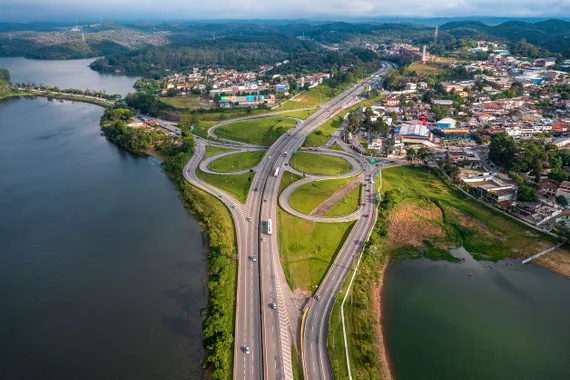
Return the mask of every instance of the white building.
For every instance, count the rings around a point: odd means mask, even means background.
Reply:
[[[509,127],[505,128],[505,133],[506,131],[507,136],[512,137],[516,139],[527,139],[531,138],[538,133],[550,132],[553,128],[549,125],[533,125],[535,126],[523,127]]]

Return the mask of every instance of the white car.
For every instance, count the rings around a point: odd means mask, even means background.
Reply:
[[[247,345],[245,348],[244,346],[244,353],[248,355],[250,354],[250,349]]]
[[[257,261],[257,257],[256,256],[252,256],[251,259],[254,263],[255,262]]]

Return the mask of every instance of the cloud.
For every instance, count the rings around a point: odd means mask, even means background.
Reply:
[[[131,0],[0,0],[3,4],[0,19],[16,21],[31,21],[44,19],[96,19],[100,17],[111,19],[157,18],[196,19],[204,18],[211,19],[296,18],[310,18],[333,19],[352,17],[410,16],[418,17],[450,16],[467,16],[472,15],[518,17],[543,16],[570,16],[570,1],[566,0],[404,0],[278,0]]]

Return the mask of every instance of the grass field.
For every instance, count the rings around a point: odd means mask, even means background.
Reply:
[[[290,128],[294,127],[297,124],[292,120],[284,118],[274,117],[268,117],[237,122],[224,125],[217,128],[215,132],[217,136],[222,138],[254,144],[267,146],[272,144],[283,134]]]
[[[197,95],[189,95],[185,96],[163,97],[159,99],[164,103],[170,105],[178,109],[192,110],[202,108],[211,108],[217,105],[214,103],[209,103],[208,100]]]
[[[339,175],[349,173],[352,169],[352,165],[346,160],[342,158],[333,156],[304,152],[297,152],[291,159],[290,163],[291,167],[304,173],[316,175]]]
[[[337,223],[317,223],[295,217],[279,209],[279,233],[278,237],[281,259],[284,271],[291,289],[299,288],[313,292],[324,277],[328,269],[353,226],[355,222]]]
[[[539,252],[553,245],[555,239],[540,234],[524,225],[468,198],[463,194],[450,188],[429,170],[417,167],[400,167],[383,170],[383,194],[392,189],[398,202],[394,212],[398,211],[398,207],[411,209],[416,206],[418,214],[420,209],[424,212],[440,213],[439,223],[436,227],[432,222],[432,226],[442,230],[432,239],[427,243],[444,245],[452,243],[461,244],[477,259],[499,260],[505,257],[525,257]],[[413,240],[413,236],[408,236],[408,240]]]
[[[217,124],[217,122],[213,121],[200,121],[194,125],[195,129],[191,132],[195,135],[204,138],[209,138],[207,134],[207,130],[213,126]],[[211,140],[215,140],[214,139],[210,137]]]
[[[218,175],[205,173],[197,169],[196,173],[199,178],[205,182],[224,190],[231,194],[239,201],[243,204],[246,202],[249,189],[255,173],[251,173],[236,175]]]
[[[219,158],[213,161],[208,165],[208,169],[217,172],[234,172],[248,169],[257,165],[265,155],[266,151],[262,150],[263,151],[258,151],[242,152],[233,154]]]
[[[310,107],[319,105],[335,97],[351,86],[348,84],[335,88],[330,87],[325,80],[325,82],[302,93],[294,99],[289,101],[282,106],[277,108],[276,110],[284,110],[302,108]]]
[[[306,119],[318,110],[318,108],[314,108],[310,110],[295,111],[280,113],[279,116],[287,116],[296,118],[301,119]],[[281,109],[276,109],[277,112]]]
[[[360,203],[362,186],[359,185],[341,199],[330,209],[323,215],[326,216],[333,217],[347,215],[357,210]]]
[[[291,195],[289,199],[289,202],[292,208],[300,212],[308,215],[337,191],[350,182],[354,178],[343,178],[339,179],[334,179],[318,181],[305,184],[296,189]]]
[[[337,129],[342,126],[342,116],[338,116],[327,121],[321,125],[315,130],[305,138],[304,146],[309,147],[318,147],[326,143]]]
[[[234,151],[234,149],[224,148],[215,146],[207,145],[206,148],[204,158],[207,158],[214,155],[228,152],[233,151]]]
[[[407,68],[410,70],[417,71],[415,72],[419,75],[427,75],[436,74],[444,71],[442,69],[434,65],[427,64],[423,64],[422,65],[420,61],[415,61]]]
[[[296,174],[294,174],[290,172],[284,172],[281,183],[280,184],[279,193],[280,193],[287,187],[293,183],[297,181],[302,179],[303,177]]]
[[[344,149],[337,143],[332,144],[329,148],[330,149],[340,151],[344,151]]]

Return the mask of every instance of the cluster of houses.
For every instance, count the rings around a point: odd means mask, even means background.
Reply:
[[[330,73],[318,73],[297,75],[293,74],[286,75],[276,74],[267,79],[266,72],[276,67],[288,64],[288,59],[273,65],[261,65],[258,71],[241,72],[234,69],[212,68],[202,69],[194,67],[190,73],[175,73],[164,78],[159,82],[162,88],[161,93],[166,96],[170,89],[175,89],[179,95],[185,96],[191,94],[205,94],[216,100],[219,106],[225,107],[236,106],[253,106],[261,104],[274,104],[277,97],[288,96],[294,81],[296,88],[311,88],[317,86],[330,77]]]

